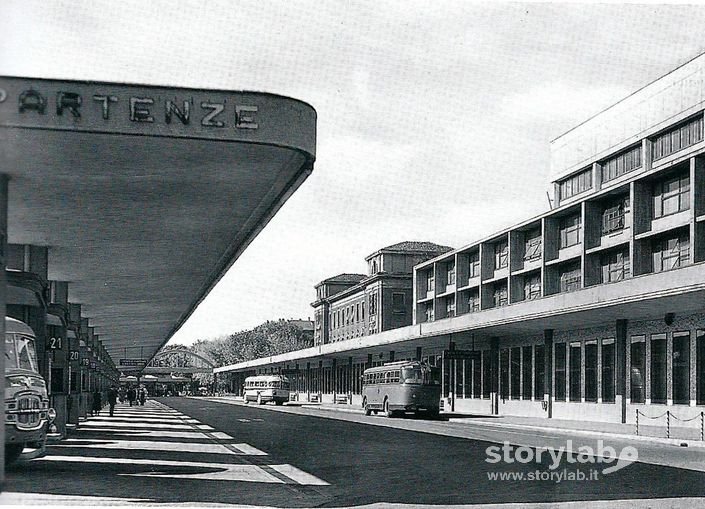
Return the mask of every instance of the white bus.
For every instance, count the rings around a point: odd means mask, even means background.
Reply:
[[[264,404],[269,401],[274,401],[278,406],[289,400],[290,388],[290,383],[287,377],[280,375],[259,375],[247,377],[244,384],[244,401],[247,405],[250,401],[256,401],[259,405]]]

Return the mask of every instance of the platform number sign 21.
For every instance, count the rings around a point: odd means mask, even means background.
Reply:
[[[48,349],[53,350],[62,350],[63,348],[63,338],[59,337],[50,337],[48,340]]]

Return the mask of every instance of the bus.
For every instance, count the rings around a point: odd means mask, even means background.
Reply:
[[[270,401],[274,401],[276,405],[280,405],[289,400],[290,394],[290,383],[287,377],[282,375],[260,375],[256,376],[251,376],[246,378],[244,384],[244,401],[247,405],[250,401],[255,401],[260,405]]]
[[[20,458],[26,460],[40,457],[46,454],[47,430],[56,416],[55,410],[49,407],[48,393],[45,381],[39,373],[35,344],[35,334],[29,326],[19,320],[5,317],[5,463],[10,464]]]
[[[396,413],[413,412],[417,414],[424,413],[435,418],[439,414],[441,394],[440,369],[419,361],[399,361],[385,364],[381,366],[366,369],[363,374],[362,405],[368,417],[373,411],[376,415],[381,410],[388,417],[393,417]]]

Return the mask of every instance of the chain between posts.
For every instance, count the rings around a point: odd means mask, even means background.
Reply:
[[[699,418],[700,420],[700,440],[705,442],[705,412],[701,411],[699,414],[687,419],[680,418],[669,410],[657,416],[649,416],[637,409],[636,412],[636,435],[639,436],[639,417],[640,415],[649,419],[659,419],[666,416],[666,438],[670,438],[671,418],[675,419],[681,422],[689,422]]]

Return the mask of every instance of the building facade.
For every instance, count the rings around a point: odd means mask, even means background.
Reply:
[[[656,417],[667,410],[682,421],[699,416],[705,409],[705,144],[703,129],[705,105],[705,55],[701,55],[554,140],[551,144],[553,208],[545,214],[414,266],[412,326],[371,335],[363,341],[347,340],[334,348],[296,353],[292,356],[230,367],[231,371],[269,369],[299,360],[317,369],[337,357],[360,369],[382,359],[420,358],[443,366],[443,399],[455,411],[634,423],[638,414]],[[328,389],[347,389],[335,374]],[[474,351],[473,355],[448,355],[453,350]]]
[[[317,300],[313,302],[315,329],[314,344],[318,345],[371,335],[387,330],[410,325],[412,321],[413,296],[412,285],[413,268],[417,264],[444,253],[449,252],[452,248],[428,242],[406,241],[383,248],[371,254],[365,258],[368,265],[368,274],[341,274],[325,280],[316,285]]]

